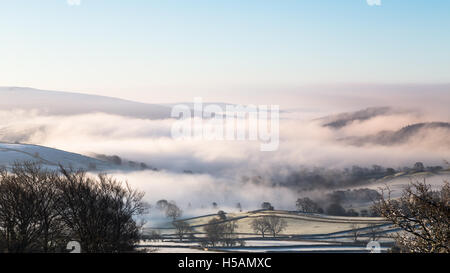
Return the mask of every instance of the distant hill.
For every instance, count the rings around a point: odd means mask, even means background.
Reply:
[[[116,98],[67,92],[50,91],[19,87],[0,87],[0,110],[12,110],[16,109],[29,110],[38,110],[41,114],[56,115],[67,115],[82,114],[100,112],[109,114],[141,118],[154,119],[163,119],[170,118],[171,108],[167,106],[135,102]]]
[[[411,140],[415,137],[420,137],[431,136],[440,140],[442,140],[438,142],[450,147],[450,123],[444,122],[430,122],[426,123],[419,123],[411,125],[404,127],[399,130],[395,131],[383,131],[373,135],[364,136],[360,137],[349,137],[342,139],[351,144],[360,146],[366,144],[376,144],[389,146],[390,145],[395,145],[399,144],[406,143]],[[438,133],[433,133],[434,130],[442,130]]]
[[[389,107],[371,107],[359,111],[342,113],[325,117],[319,118],[319,119],[324,127],[330,127],[334,129],[338,129],[346,126],[350,124],[355,121],[363,121],[368,120],[375,117],[380,116],[386,115],[398,112]]]

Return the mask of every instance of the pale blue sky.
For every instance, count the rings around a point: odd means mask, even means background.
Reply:
[[[0,0],[0,86],[26,86],[38,88],[85,92],[151,102],[180,101],[207,93],[209,100],[226,98],[228,92],[244,93],[247,89],[257,93],[259,89],[283,90],[311,84],[365,83],[450,83],[450,0],[382,0],[382,6],[369,6],[365,0],[202,0],[81,0],[80,6],[69,6],[66,0]]]

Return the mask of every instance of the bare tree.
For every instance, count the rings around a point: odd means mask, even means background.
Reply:
[[[287,221],[284,219],[280,217],[276,216],[269,216],[265,218],[267,222],[269,230],[272,233],[273,237],[277,237],[276,236],[287,228]]]
[[[222,236],[224,232],[224,226],[220,224],[222,223],[221,220],[217,219],[218,218],[213,218],[213,219],[209,221],[207,225],[203,228],[206,234],[206,244],[211,245],[214,247],[218,244],[220,243]]]
[[[208,222],[208,223],[204,228],[206,235],[206,244],[211,245],[214,247],[220,244],[227,246],[235,246],[237,239],[236,230],[238,227],[237,221],[223,221],[217,218],[214,218]]]
[[[175,221],[172,223],[176,230],[176,233],[180,240],[180,242],[182,242],[185,235],[186,235],[192,232],[192,227],[185,221]]]
[[[269,232],[269,228],[266,221],[262,218],[255,218],[250,224],[253,230],[257,233],[261,234],[264,239],[266,233]]]
[[[223,233],[221,237],[221,241],[225,246],[230,247],[236,245],[237,239],[236,230],[238,227],[238,225],[236,221],[228,221],[221,224],[222,226],[223,224]]]
[[[146,212],[148,205],[142,201],[144,193],[130,189],[128,184],[122,185],[122,183],[106,175],[99,175],[97,179],[87,176],[83,171],[74,172],[66,170],[61,167],[61,172],[64,176],[59,180],[58,187],[61,192],[58,202],[58,213],[70,231],[70,236],[81,244],[84,252],[115,252],[132,251],[135,244],[140,240],[140,230],[143,224],[138,224],[133,217],[138,216]]]
[[[57,172],[44,171],[38,164],[28,162],[14,164],[10,174],[6,170],[0,171],[0,241],[3,241],[4,249],[9,252],[44,252],[55,251],[64,234],[63,233],[60,217],[55,212],[55,198],[58,193],[54,183],[57,178]]]
[[[269,232],[275,237],[280,233],[287,228],[287,221],[284,219],[278,216],[264,216],[260,218],[261,220],[261,226],[259,230],[261,231],[263,226],[267,227],[266,228],[266,231]]]
[[[182,210],[173,202],[169,202],[166,207],[166,216],[171,218],[174,220],[182,216]]]
[[[406,252],[411,252],[434,253],[438,252],[449,253],[450,249],[449,237],[450,233],[450,223],[449,219],[450,213],[450,184],[446,181],[439,192],[431,191],[431,186],[424,182],[411,182],[409,186],[405,188],[400,198],[397,200],[391,198],[391,192],[389,188],[383,189],[383,193],[387,191],[387,197],[383,196],[381,200],[375,204],[374,208],[384,217],[391,221],[395,225],[403,230],[396,235],[397,243],[402,250]]]
[[[96,179],[87,175],[83,172],[73,172],[61,168],[60,173],[42,169],[38,164],[28,163],[18,163],[13,166],[11,173],[4,170],[0,172],[0,241],[4,251],[13,252],[63,252],[68,241],[75,240],[81,244],[83,252],[110,252],[129,251],[133,250],[135,244],[140,238],[140,231],[141,225],[137,224],[134,217],[144,213],[146,205],[141,201],[143,193],[138,192],[105,175],[101,175]]]

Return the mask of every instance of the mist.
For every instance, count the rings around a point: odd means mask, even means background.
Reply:
[[[113,172],[115,176],[146,192],[148,202],[153,203],[161,199],[173,200],[186,209],[190,203],[191,210],[211,210],[211,202],[217,202],[220,209],[234,210],[238,201],[244,209],[258,208],[263,201],[271,202],[276,208],[293,209],[296,199],[304,193],[288,183],[296,173],[305,170],[323,169],[326,175],[340,172],[355,165],[370,168],[374,165],[390,168],[412,167],[415,162],[422,162],[427,166],[443,165],[450,155],[449,131],[445,129],[421,130],[409,137],[405,142],[392,145],[382,145],[368,142],[361,145],[353,145],[348,138],[364,137],[387,131],[395,131],[412,124],[437,121],[449,122],[449,116],[430,114],[428,110],[417,107],[398,108],[363,120],[353,119],[340,128],[325,126],[324,120],[334,119],[334,115],[323,117],[324,110],[315,112],[296,110],[282,112],[280,119],[280,148],[273,152],[261,152],[257,141],[174,140],[171,136],[171,128],[175,119],[151,119],[102,113],[94,113],[67,115],[52,115],[38,110],[16,110],[0,111],[0,141],[36,144],[91,156],[95,154],[116,155],[126,159],[144,163],[161,171]],[[314,190],[314,180],[309,180],[308,185],[311,194]],[[316,184],[321,191],[326,184]],[[437,113],[444,113],[445,109],[440,109]],[[342,181],[347,181],[344,175]]]

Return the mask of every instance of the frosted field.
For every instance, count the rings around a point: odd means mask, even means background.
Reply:
[[[246,240],[246,247],[258,247],[283,246],[297,246],[302,245],[307,246],[316,245],[320,245],[327,246],[325,245],[330,245],[332,244],[328,242],[324,242],[304,241],[287,241],[267,240]]]
[[[387,186],[392,190],[392,197],[399,197],[402,191],[411,181],[416,182],[423,182],[425,178],[427,184],[431,186],[434,190],[438,189],[443,186],[444,181],[450,181],[450,170],[440,171],[439,175],[433,174],[428,172],[424,172],[405,175],[400,173],[394,177],[381,179],[371,184],[367,185],[367,188],[378,190]]]
[[[226,248],[220,249],[224,251],[237,252],[262,253],[271,252],[296,252],[300,253],[303,252],[307,253],[316,252],[336,252],[351,253],[353,252],[358,253],[363,252],[367,252],[367,248],[363,246],[337,246],[332,247],[328,246],[317,246],[313,247],[309,246],[303,247],[278,247],[256,248]],[[386,247],[380,247],[381,251],[386,251],[389,249]]]
[[[155,248],[139,248],[139,250],[148,253],[216,253],[225,252],[223,251],[214,251],[206,250],[198,248],[194,248],[166,247],[159,247]]]
[[[171,226],[170,222],[167,222],[166,227],[158,230],[164,239],[160,240],[140,242],[142,247],[150,247],[156,251],[165,253],[174,252],[188,253],[201,251],[242,252],[344,252],[350,253],[357,252],[368,252],[366,245],[373,234],[377,234],[377,239],[381,244],[381,251],[387,251],[392,244],[392,239],[388,236],[396,230],[382,218],[370,217],[338,217],[309,214],[305,214],[283,211],[260,211],[256,212],[234,213],[227,214],[227,219],[238,223],[237,235],[239,239],[235,247],[218,247],[206,249],[201,248],[199,240],[204,236],[203,227],[218,215],[209,215],[202,217],[191,218],[185,220],[193,227],[196,239],[180,242],[174,234],[175,230]],[[267,215],[278,216],[286,220],[288,225],[287,229],[275,238],[268,234],[264,238],[259,234],[255,234],[250,225],[253,219]],[[355,231],[359,240],[355,242],[354,237]],[[151,232],[151,228],[145,231]],[[376,229],[371,228],[376,225]]]
[[[227,219],[236,219],[238,226],[237,233],[251,235],[255,234],[254,233],[251,227],[251,222],[256,218],[268,215],[273,215],[283,217],[288,223],[286,230],[281,233],[280,236],[300,235],[324,234],[333,233],[352,229],[356,227],[359,228],[364,228],[374,224],[382,224],[386,222],[381,218],[345,217],[331,217],[325,216],[288,213],[280,211],[276,211],[272,212],[242,213],[227,214]],[[216,216],[207,216],[186,221],[197,230],[195,231],[202,232],[203,225],[207,224],[212,219]],[[271,237],[268,233],[266,237]]]

